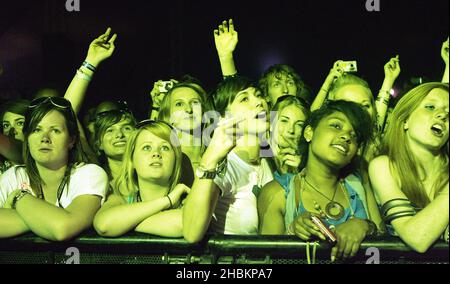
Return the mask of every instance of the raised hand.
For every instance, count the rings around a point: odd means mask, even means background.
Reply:
[[[447,66],[449,63],[449,38],[447,38],[447,40],[443,43],[441,51],[441,53],[442,58]]]
[[[160,80],[156,81],[158,82],[155,82],[152,90],[150,93],[152,99],[153,105],[153,107],[160,107],[163,100],[167,92],[161,92],[160,87],[162,87],[164,81]],[[177,80],[171,79],[170,81],[176,84],[179,82]]]
[[[234,24],[232,18],[228,21],[223,21],[221,25],[219,25],[218,29],[214,30],[214,36],[216,48],[218,53],[219,57],[223,57],[232,55],[237,45],[238,41],[238,33],[235,29]]]
[[[105,33],[101,35],[93,41],[91,42],[86,59],[87,62],[96,67],[102,62],[108,58],[111,57],[115,49],[114,43],[117,38],[117,34],[113,34],[110,39],[111,32],[111,28],[108,28]]]
[[[393,84],[398,77],[401,71],[399,55],[395,56],[397,57],[391,59],[384,67],[385,76],[385,80],[387,80]]]

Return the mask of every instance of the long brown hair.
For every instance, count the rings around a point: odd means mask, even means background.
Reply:
[[[391,169],[399,179],[401,185],[401,189],[411,202],[417,206],[423,208],[431,202],[425,191],[424,187],[419,174],[419,164],[416,159],[407,142],[406,133],[404,130],[404,124],[431,91],[435,89],[441,89],[449,93],[449,88],[448,84],[438,83],[427,83],[417,87],[405,94],[400,100],[391,115],[391,122],[388,127],[382,145],[381,154],[389,156]],[[442,169],[433,185],[435,192],[435,196],[442,190],[444,185],[449,182],[449,145],[447,140],[447,145],[441,148],[439,156],[442,162]]]

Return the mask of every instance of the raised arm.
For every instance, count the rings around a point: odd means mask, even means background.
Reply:
[[[386,119],[386,115],[389,104],[391,94],[391,90],[393,86],[401,71],[400,64],[399,56],[397,55],[396,57],[391,59],[384,67],[385,77],[381,88],[376,100],[375,105],[377,113],[377,121],[378,129],[382,130]]]
[[[330,71],[317,95],[312,104],[310,109],[313,111],[320,109],[327,97],[331,87],[335,80],[341,77],[344,73],[344,71],[339,66],[339,65],[342,61],[343,60],[339,60],[335,62],[333,67]]]
[[[441,53],[441,55],[444,61],[445,65],[445,69],[442,81],[444,83],[449,83],[449,38],[446,39],[448,40],[444,42],[442,46]]]
[[[196,177],[190,193],[183,209],[183,233],[184,237],[187,241],[192,243],[200,241],[205,234],[208,228],[219,197],[220,191],[213,179],[202,179]],[[231,119],[231,120],[216,128],[212,139],[201,160],[199,168],[202,168],[207,171],[215,172],[218,164],[225,159],[228,154],[236,145],[236,124],[243,119]]]
[[[94,73],[94,72],[103,61],[112,56],[115,49],[114,43],[117,37],[116,33],[109,39],[111,32],[111,28],[108,28],[106,32],[91,42],[86,59],[71,82],[64,96],[68,100],[70,101],[75,112],[78,113],[81,108],[87,89]]]
[[[391,223],[395,230],[403,241],[409,246],[416,251],[422,253],[426,252],[441,236],[448,226],[449,222],[449,187],[447,183],[446,188],[427,206],[413,217],[409,216],[399,218],[392,221]],[[402,191],[400,186],[392,174],[389,163],[389,158],[386,156],[382,156],[373,160],[370,164],[369,169],[369,173],[374,190],[381,204],[385,204],[390,201],[396,199],[408,199]],[[399,213],[397,212],[405,211],[405,207],[400,207],[389,210],[389,214]]]
[[[225,21],[220,25],[219,25],[218,29],[214,30],[214,34],[215,44],[217,50],[223,77],[231,76],[237,74],[233,54],[238,42],[238,33],[235,29],[234,24],[232,19],[230,19],[229,22]]]

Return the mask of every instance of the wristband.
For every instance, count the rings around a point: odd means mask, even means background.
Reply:
[[[96,67],[86,61],[85,60],[82,64],[82,67],[84,67],[92,71],[93,72],[97,71],[96,70]]]
[[[12,209],[16,209],[16,205],[18,201],[24,197],[26,195],[31,193],[26,190],[21,190],[20,193],[17,194],[13,199],[11,206]]]
[[[85,80],[89,82],[92,80],[92,77],[85,73],[80,69],[78,69],[76,73],[76,76],[81,79]]]

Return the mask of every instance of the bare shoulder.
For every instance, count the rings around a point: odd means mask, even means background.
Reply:
[[[260,194],[258,198],[258,208],[260,206],[259,205],[266,206],[275,206],[281,208],[279,209],[284,209],[285,203],[286,202],[285,197],[285,192],[281,185],[275,180],[273,180],[267,184],[263,187]]]

